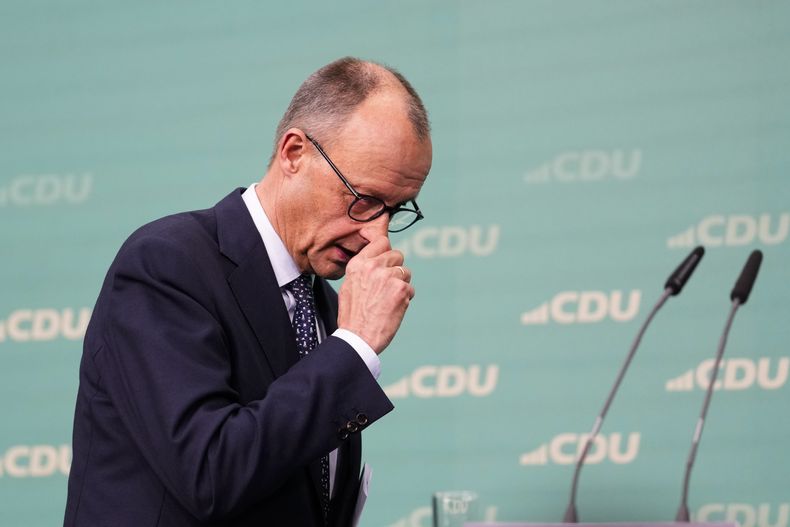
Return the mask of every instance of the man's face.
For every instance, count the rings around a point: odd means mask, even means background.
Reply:
[[[372,95],[359,107],[328,145],[323,144],[326,153],[358,193],[377,197],[391,207],[403,204],[416,197],[430,169],[432,157],[431,139],[419,140],[406,116],[400,94],[384,94]],[[363,223],[351,219],[346,212],[355,198],[313,146],[307,141],[308,154],[299,181],[294,181],[298,195],[298,205],[285,225],[284,238],[297,264],[302,271],[333,279],[342,277],[349,260],[373,239],[387,235],[389,217],[386,213],[371,222]]]

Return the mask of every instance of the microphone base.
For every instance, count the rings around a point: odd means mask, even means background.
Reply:
[[[684,504],[679,507],[676,515],[675,522],[681,522],[686,523],[690,522],[690,516],[688,507]]]
[[[576,508],[574,504],[569,504],[567,508],[563,519],[563,523],[578,523],[578,519],[577,512]]]

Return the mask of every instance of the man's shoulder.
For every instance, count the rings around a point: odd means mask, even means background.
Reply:
[[[151,288],[162,291],[168,288],[187,294],[205,305],[210,305],[217,285],[225,283],[223,277],[232,271],[232,265],[221,250],[218,234],[218,206],[211,208],[178,213],[159,218],[138,228],[121,245],[106,274],[93,316],[99,322],[112,304],[122,305],[124,301],[119,299],[142,286],[150,292]]]
[[[231,210],[235,214],[242,213],[243,205],[240,193],[241,189],[236,189],[212,207],[208,208],[177,213],[162,217],[145,224],[133,232],[126,240],[121,248],[120,253],[135,247],[154,245],[181,249],[188,253],[208,249],[216,249],[219,242],[218,216]]]
[[[173,214],[152,221],[138,228],[126,239],[119,252],[119,256],[144,247],[179,249],[188,253],[207,248],[217,248],[216,217],[213,209],[204,209]]]

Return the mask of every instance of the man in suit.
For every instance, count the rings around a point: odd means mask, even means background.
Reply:
[[[347,57],[319,69],[300,86],[277,129],[276,144],[266,174],[259,184],[232,192],[211,209],[173,215],[143,226],[124,243],[107,274],[85,339],[74,423],[73,456],[65,518],[65,526],[349,526],[358,495],[361,449],[359,432],[394,408],[376,381],[380,367],[378,355],[391,343],[414,293],[402,254],[390,248],[388,233],[406,228],[422,217],[415,200],[431,166],[431,144],[426,112],[416,92],[398,72],[373,63]],[[325,280],[346,276],[338,296]]]

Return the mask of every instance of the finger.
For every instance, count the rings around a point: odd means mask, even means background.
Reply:
[[[381,236],[371,240],[370,240],[368,244],[360,250],[357,256],[361,255],[370,258],[383,254],[391,249],[389,239],[385,236]]]
[[[395,277],[407,283],[410,283],[412,275],[409,269],[401,265],[397,265],[392,267]]]
[[[377,263],[385,267],[393,267],[403,265],[404,261],[404,257],[402,252],[398,250],[388,250],[374,257]]]

